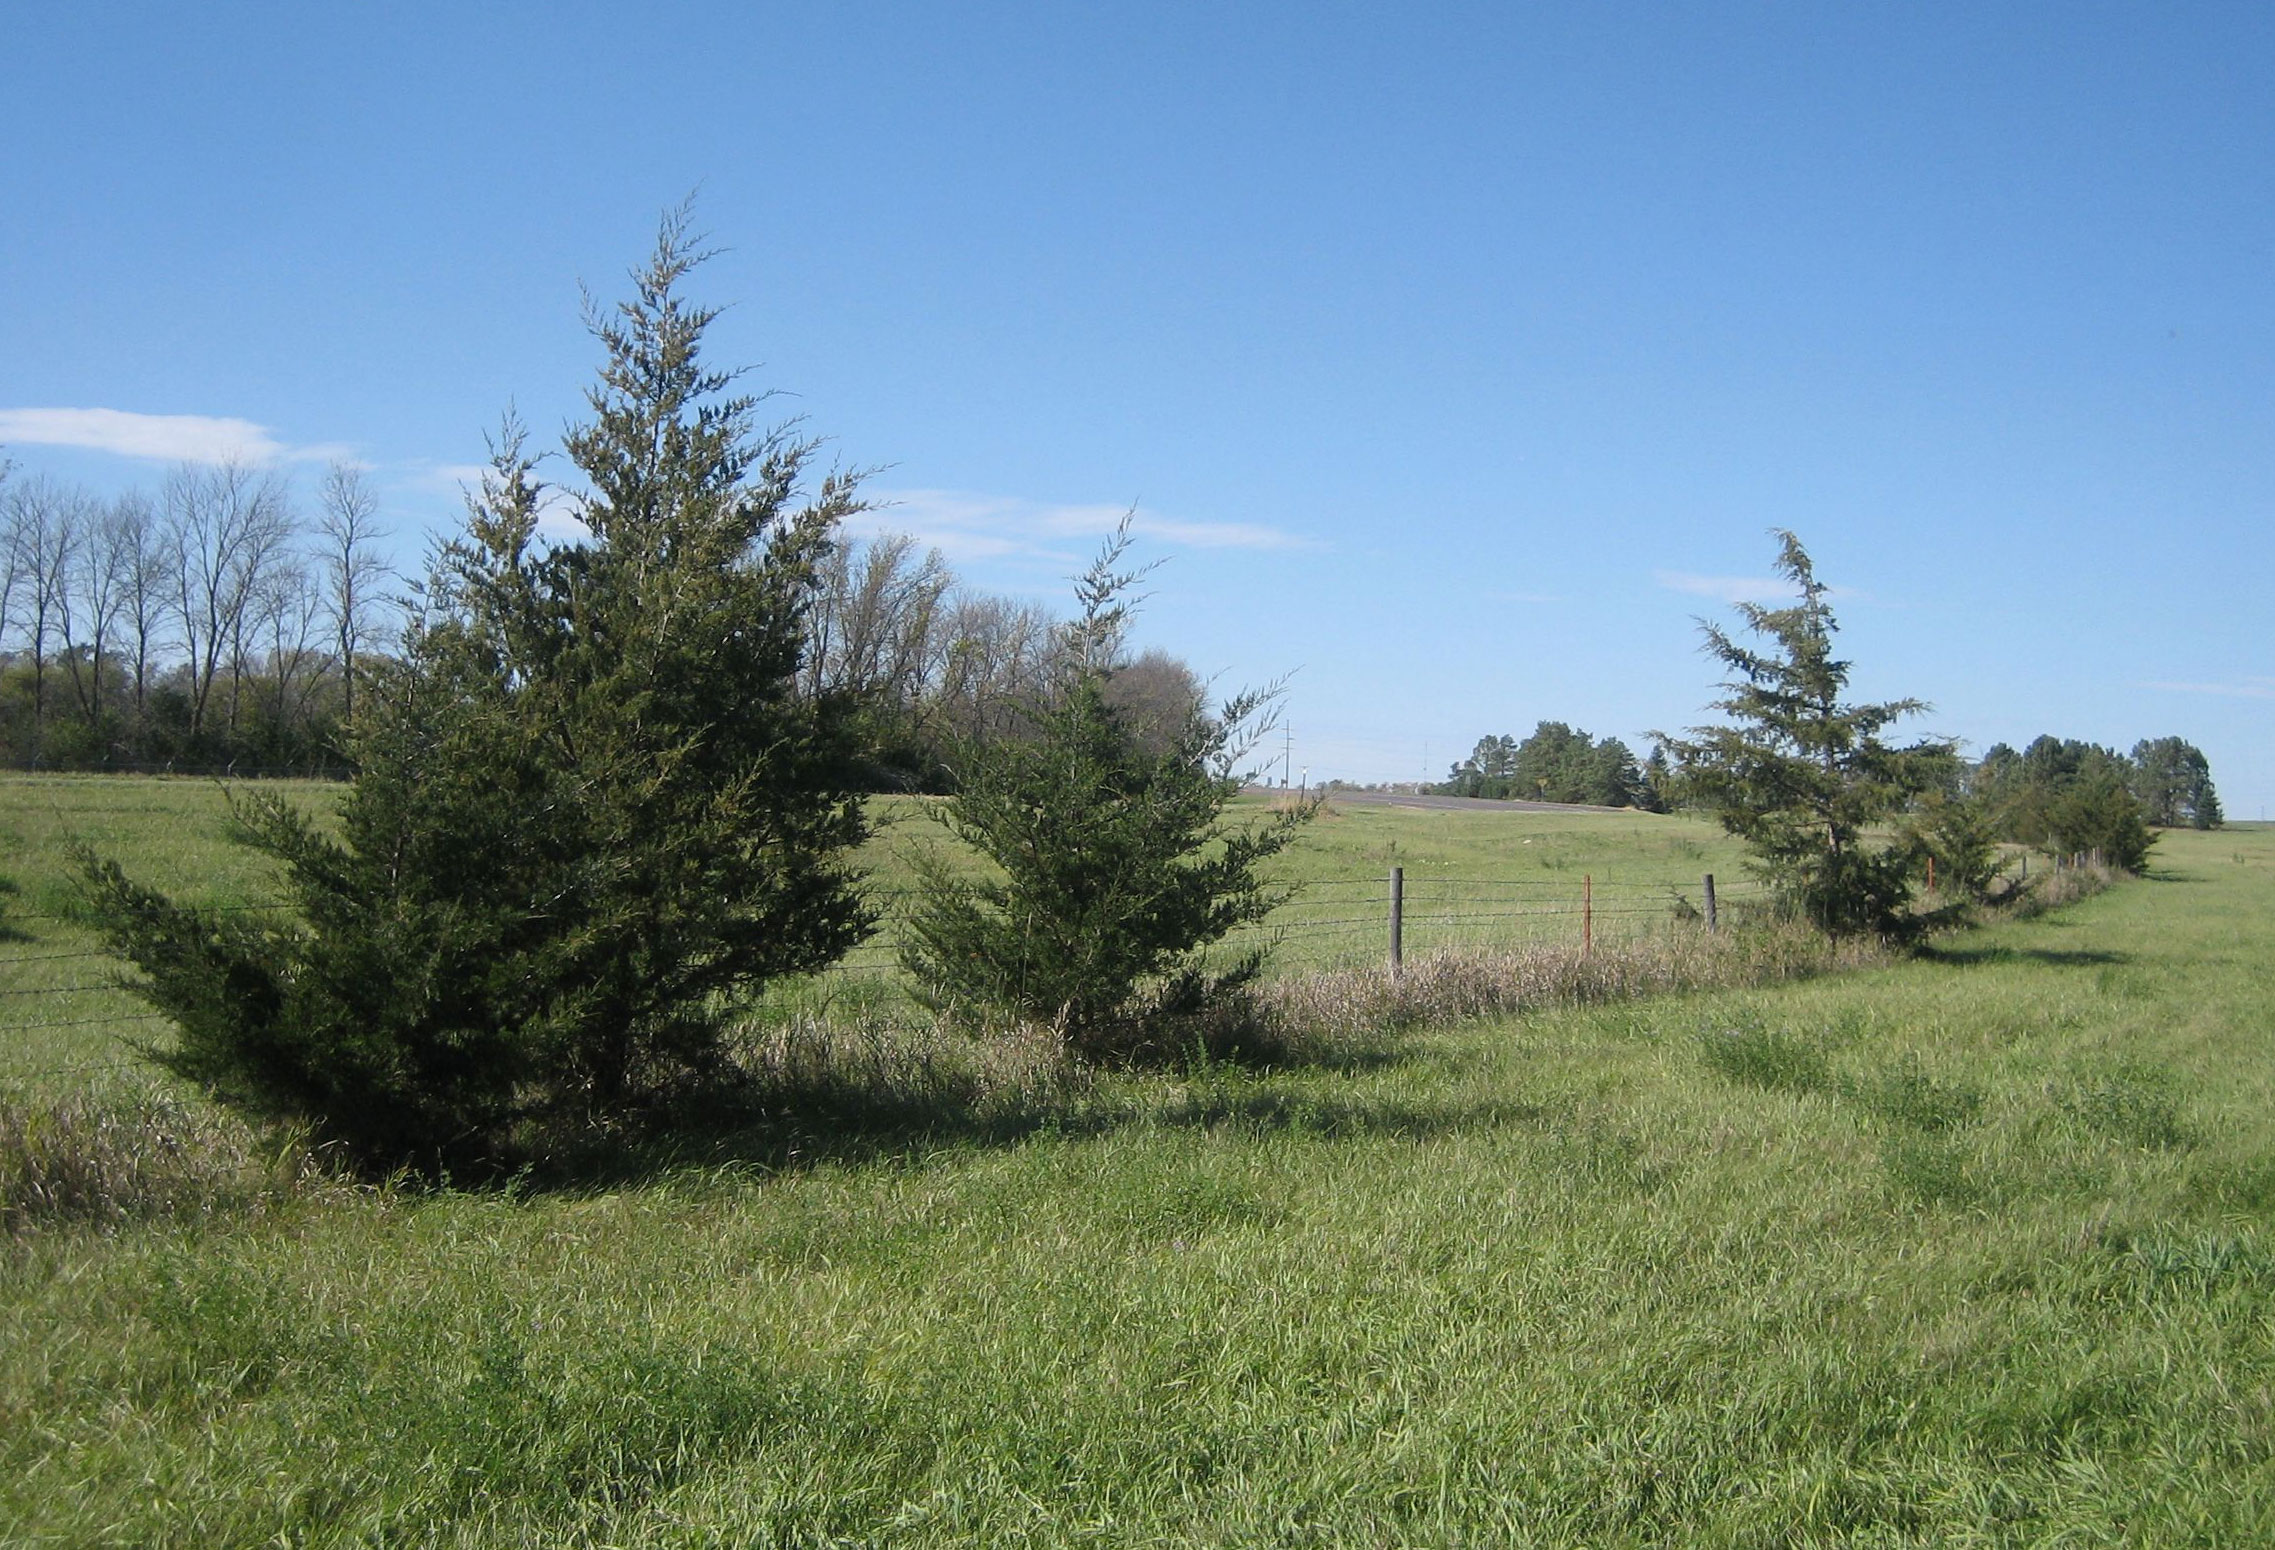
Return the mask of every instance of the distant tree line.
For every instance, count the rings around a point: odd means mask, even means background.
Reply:
[[[2057,855],[2098,854],[2112,865],[2136,871],[2146,858],[2154,827],[2218,828],[2224,818],[2206,757],[2196,746],[2177,736],[2141,740],[2128,756],[2110,748],[2047,735],[2018,752],[2002,742],[1972,765],[1947,748],[1908,800],[1923,855],[1936,848],[1929,831],[1944,835],[1954,853],[1943,869],[1948,877],[1971,832],[1985,844],[2016,843]],[[1488,735],[1433,793],[1497,800],[1517,799],[1662,811],[1700,801],[1696,788],[1684,795],[1673,778],[1665,746],[1657,746],[1642,764],[1619,738],[1594,739],[1562,722],[1542,720],[1527,739]]]
[[[975,747],[1032,733],[1031,707],[1064,675],[1069,636],[1051,612],[1037,605],[986,593],[961,584],[942,556],[905,535],[883,534],[865,543],[835,545],[820,563],[799,686],[807,698],[835,698],[852,704],[865,754],[862,778],[869,789],[942,793],[954,789],[958,764]],[[1185,663],[1159,649],[1119,656],[1103,686],[1108,704],[1129,723],[1140,744],[1157,752],[1180,738],[1206,687]]]
[[[313,513],[304,512],[280,473],[243,464],[179,466],[154,496],[135,490],[108,500],[44,477],[0,477],[0,764],[18,768],[303,774],[349,773],[358,684],[398,648],[404,616],[367,477],[344,463],[325,473]],[[948,791],[958,748],[1023,731],[1019,711],[1051,677],[1063,637],[1048,610],[964,586],[939,555],[900,534],[860,543],[833,538],[819,561],[796,688],[803,700],[852,706],[859,781],[868,790]],[[1109,685],[1114,704],[1155,744],[1173,735],[1204,688],[1182,661],[1152,650],[1119,665]]]
[[[2098,852],[2113,864],[2137,871],[2148,851],[2151,827],[2211,829],[2225,821],[2205,755],[2178,736],[2141,740],[2128,756],[2110,748],[2047,735],[2036,739],[2020,752],[1999,743],[1965,774],[1965,794],[1980,806],[1998,838],[2059,854]]]
[[[155,496],[135,490],[108,500],[44,477],[23,478],[0,464],[0,760],[13,767],[230,769],[312,773],[341,764],[341,724],[353,713],[358,676],[392,638],[397,620],[372,493],[361,471],[342,463],[325,474],[314,515],[302,514],[281,474],[237,462],[175,468]]]
[[[1558,803],[1664,810],[1659,786],[1666,772],[1663,758],[1648,767],[1639,764],[1629,746],[1615,736],[1597,740],[1561,721],[1541,721],[1522,743],[1510,736],[1489,735],[1481,740],[1468,758],[1452,767],[1446,782],[1431,789],[1437,794],[1497,800],[1517,799]]]

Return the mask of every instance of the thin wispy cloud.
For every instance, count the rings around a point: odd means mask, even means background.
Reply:
[[[2228,683],[2204,683],[2169,681],[2149,681],[2140,686],[2153,690],[2252,699],[2275,700],[2275,677],[2248,676]]]
[[[1745,602],[1760,604],[1792,602],[1798,595],[1791,582],[1775,577],[1735,577],[1702,575],[1661,569],[1653,572],[1654,580],[1664,588],[1729,604]]]
[[[148,414],[105,408],[45,408],[0,409],[0,444],[75,448],[146,461],[215,464],[234,462],[262,464],[280,461],[353,461],[350,448],[338,443],[297,446],[281,442],[268,427],[238,417]]]
[[[1058,504],[958,491],[913,489],[871,491],[874,507],[853,524],[860,532],[902,532],[956,560],[993,559],[1028,556],[1060,562],[1079,557],[1079,549],[1067,546],[1111,533],[1132,508],[1110,504]],[[1313,547],[1312,541],[1263,524],[1200,522],[1159,516],[1138,508],[1131,519],[1131,529],[1138,537],[1177,547],[1205,549],[1286,550]]]

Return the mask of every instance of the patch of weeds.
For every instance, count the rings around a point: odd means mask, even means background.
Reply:
[[[2163,1239],[2133,1242],[2124,1246],[2124,1259],[2144,1296],[2177,1294],[2207,1297],[2224,1288],[2251,1285],[2265,1280],[2275,1269],[2275,1257],[2253,1235],[2204,1234],[2188,1239]]]
[[[2190,1180],[2191,1194],[2197,1201],[2224,1209],[2264,1214],[2275,1210],[2275,1159],[2255,1158],[2248,1161],[2200,1170]]]
[[[206,1411],[258,1395],[283,1379],[336,1369],[343,1355],[338,1341],[321,1321],[312,1318],[304,1299],[276,1279],[224,1262],[170,1253],[157,1260],[139,1306],[142,1315],[161,1338],[168,1355],[164,1385]]]
[[[1981,1091],[1969,1084],[1939,1080],[1923,1068],[1916,1053],[1907,1053],[1896,1065],[1843,1083],[1843,1095],[1876,1117],[1893,1125],[1933,1134],[1954,1130],[1975,1120],[1985,1102]]]
[[[1183,1243],[1212,1231],[1274,1223],[1279,1217],[1278,1209],[1245,1184],[1220,1178],[1201,1170],[1175,1170],[1166,1177],[1134,1180],[1121,1197],[1098,1202],[1098,1213],[1120,1231],[1136,1238]]]
[[[1615,1005],[1594,1010],[1589,1017],[1592,1032],[1604,1041],[1629,1041],[1656,1044],[1661,1038],[1660,1011],[1646,1004]]]
[[[2098,1074],[2051,1085],[2047,1093],[2057,1110],[2084,1129],[2120,1143],[2147,1150],[2173,1150],[2192,1145],[2194,1136],[2185,1122],[2168,1073],[2152,1067],[2130,1064]]]
[[[1925,1205],[1963,1206],[1979,1201],[1986,1191],[1970,1169],[1971,1154],[1964,1146],[1938,1134],[1892,1136],[1882,1149],[1882,1164],[1891,1185],[1900,1193]]]
[[[1706,1066],[1732,1081],[1769,1090],[1799,1093],[1830,1090],[1834,1084],[1823,1050],[1816,1041],[1765,1024],[1751,1013],[1710,1020],[1700,1028],[1698,1043]]]
[[[1562,1134],[1552,1153],[1554,1166],[1583,1189],[1596,1189],[1644,1195],[1652,1194],[1667,1182],[1671,1171],[1650,1161],[1643,1141],[1629,1131],[1595,1124]]]
[[[114,1230],[133,1220],[256,1210],[296,1194],[313,1194],[325,1183],[314,1158],[293,1135],[265,1137],[225,1115],[153,1091],[122,1096],[85,1091],[52,1095],[0,1091],[0,1236],[74,1223]]]

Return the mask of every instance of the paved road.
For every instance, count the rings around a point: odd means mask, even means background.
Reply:
[[[1495,800],[1396,792],[1338,789],[1328,794],[1329,801],[1336,806],[1383,806],[1431,810],[1501,812],[1543,812],[1567,814],[1634,814],[1637,809],[1571,804],[1559,804],[1517,799]],[[1278,795],[1278,789],[1250,788],[1251,795]]]

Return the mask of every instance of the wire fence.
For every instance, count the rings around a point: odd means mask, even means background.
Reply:
[[[1762,900],[1766,891],[1752,881],[1718,885],[1710,875],[1648,880],[1567,876],[1514,878],[1393,870],[1385,874],[1327,878],[1286,885],[1289,895],[1266,919],[1235,932],[1224,944],[1229,953],[1269,946],[1282,972],[1384,962],[1445,949],[1490,950],[1561,944],[1587,949],[1674,931],[1712,929],[1722,908]],[[26,932],[25,926],[63,927],[67,938],[87,929],[76,914],[10,911],[6,918],[17,940],[0,940],[0,1034],[17,1035],[114,1025],[122,1032],[161,1019],[127,989],[128,966],[96,946],[50,944],[51,930]],[[879,923],[875,933],[814,979],[818,983],[867,983],[896,991],[903,976],[902,956],[922,894],[911,886],[879,886],[866,891]],[[208,907],[222,916],[289,912],[292,906],[276,902],[235,902]],[[105,978],[97,961],[111,963],[117,973]]]

